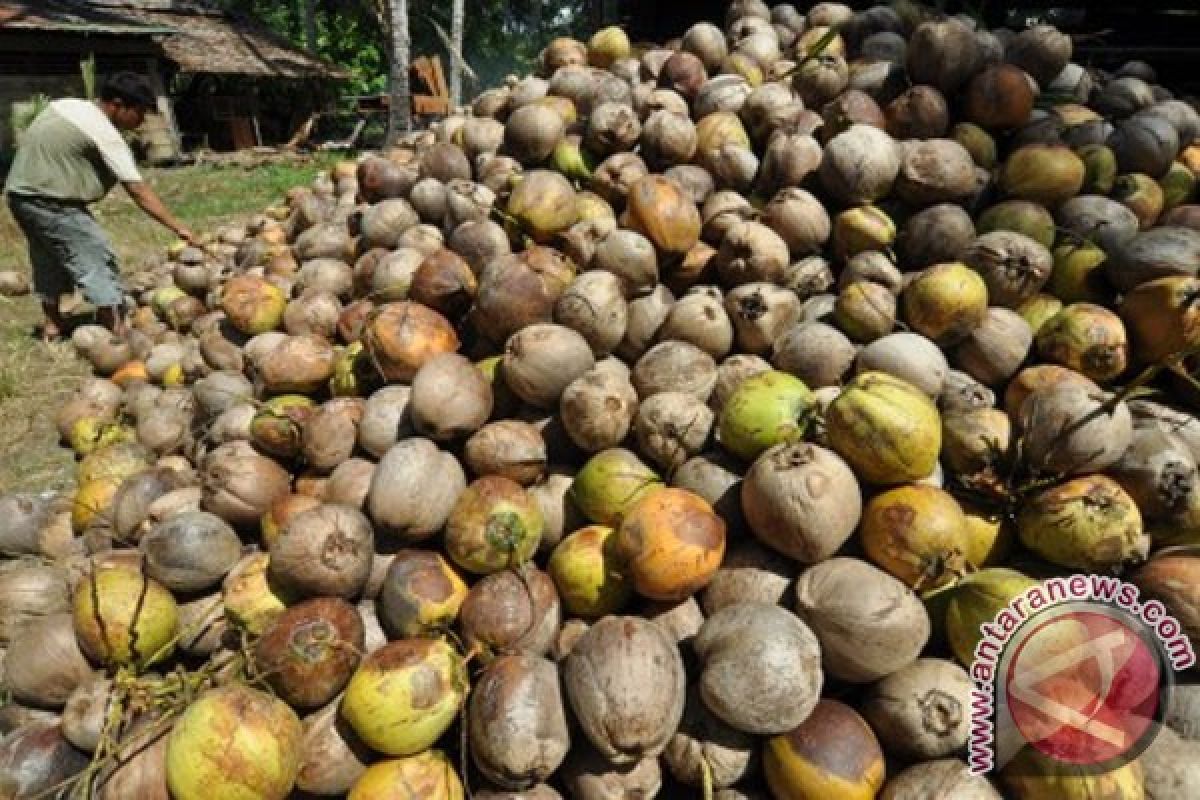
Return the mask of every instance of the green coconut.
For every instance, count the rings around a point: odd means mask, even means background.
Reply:
[[[920,480],[929,476],[937,464],[941,443],[941,421],[936,406],[924,392],[905,381],[883,372],[864,372],[855,377],[830,404],[825,419],[826,436],[832,448],[840,454],[862,478],[874,484],[888,485]]]
[[[577,473],[569,491],[570,498],[578,509],[593,523],[613,527],[618,526],[626,511],[645,495],[664,486],[662,479],[633,452],[620,448],[613,448],[596,453]]]
[[[763,452],[776,445],[802,439],[812,420],[815,407],[814,395],[802,381],[786,372],[768,371],[753,376],[741,382],[722,408],[719,421],[719,439],[723,446],[746,461],[752,461]]]

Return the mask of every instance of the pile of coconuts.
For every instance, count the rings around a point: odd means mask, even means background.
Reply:
[[[1200,694],[1179,686],[1163,737],[1136,761],[1104,775],[1074,774],[1029,752],[997,775],[972,777],[964,760],[970,720],[968,669],[981,624],[1036,580],[1083,571],[1126,576],[1200,636],[1200,383],[1199,115],[1135,62],[1109,74],[1072,63],[1072,39],[1050,27],[988,31],[930,10],[821,3],[809,9],[736,0],[723,26],[700,23],[664,46],[633,44],[619,28],[547,44],[537,73],[480,94],[467,112],[323,175],[245,225],[217,230],[202,247],[173,246],[159,268],[139,274],[128,337],[82,326],[72,340],[96,372],[55,414],[60,434],[79,456],[74,495],[0,495],[0,645],[4,646],[0,796],[15,798],[509,800],[686,798],[809,800],[1163,799],[1200,797]]]

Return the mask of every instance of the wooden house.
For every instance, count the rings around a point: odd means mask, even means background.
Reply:
[[[263,100],[290,90],[290,97],[320,98],[319,87],[346,76],[340,69],[295,46],[248,17],[224,11],[202,0],[0,0],[0,159],[13,148],[18,125],[30,112],[34,97],[83,96],[85,64],[93,64],[97,77],[128,69],[148,76],[159,94],[159,114],[148,120],[146,134],[161,158],[179,153],[182,145],[205,144],[225,150],[288,139],[293,119],[303,120],[312,109],[298,108],[292,100],[273,108]]]

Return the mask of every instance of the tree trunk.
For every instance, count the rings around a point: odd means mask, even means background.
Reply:
[[[451,34],[452,44],[455,52],[451,54],[450,73],[450,104],[455,108],[460,105],[462,98],[462,64],[463,56],[462,52],[465,20],[464,0],[454,0],[452,12],[452,25]]]
[[[390,60],[391,71],[390,78],[390,105],[388,139],[390,145],[404,132],[411,130],[412,125],[411,104],[411,92],[409,79],[410,51],[411,42],[409,32],[408,5],[407,0],[387,0],[389,19],[388,29],[391,35]]]
[[[316,14],[316,4],[317,0],[301,0],[303,7],[303,15],[306,47],[311,53],[316,53],[318,49],[318,34]]]

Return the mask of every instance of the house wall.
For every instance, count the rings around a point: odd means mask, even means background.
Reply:
[[[162,71],[164,63],[154,51],[152,41],[117,37],[84,37],[26,33],[0,33],[0,173],[5,172],[18,144],[14,123],[37,95],[44,95],[51,99],[72,96],[82,97],[85,93],[81,64],[89,55],[95,55],[98,84],[107,73],[123,70],[132,71],[148,76],[159,95],[159,113],[165,117],[171,130],[175,130],[173,111],[165,89]]]
[[[0,160],[8,160],[18,143],[14,126],[17,117],[21,116],[23,111],[32,106],[32,99],[38,95],[45,95],[51,99],[69,96],[83,96],[84,84],[81,76],[11,74],[0,74]]]

